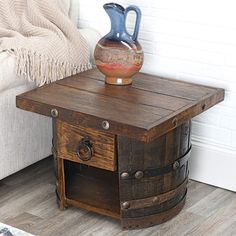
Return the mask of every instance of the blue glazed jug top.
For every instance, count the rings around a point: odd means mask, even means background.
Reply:
[[[105,36],[109,39],[114,40],[120,40],[131,41],[129,40],[137,41],[138,34],[141,17],[141,11],[137,6],[133,5],[130,6],[125,9],[124,7],[116,3],[105,3],[103,7],[109,16],[111,21],[111,30],[107,36]],[[130,11],[134,11],[136,14],[136,21],[133,35],[131,35],[127,32],[126,28],[125,23],[127,16]]]
[[[116,3],[107,3],[103,5],[103,6],[105,10],[109,8],[111,8],[115,10],[120,10],[118,11],[124,12],[125,10],[126,9],[122,6]]]

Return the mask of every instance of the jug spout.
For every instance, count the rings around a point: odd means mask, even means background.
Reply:
[[[125,29],[125,11],[124,7],[116,3],[108,3],[103,6],[106,12],[110,18],[111,24],[111,30],[109,34],[110,37],[114,39],[114,38],[118,38],[121,36]]]
[[[125,11],[124,7],[116,3],[107,3],[103,5],[103,6],[105,10],[109,9],[112,9],[118,11],[124,12]]]

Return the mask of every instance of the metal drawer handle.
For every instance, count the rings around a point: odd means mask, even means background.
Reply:
[[[83,161],[87,161],[91,159],[93,155],[93,149],[92,145],[93,146],[91,142],[88,138],[83,138],[80,142],[77,150],[77,154],[79,158]]]

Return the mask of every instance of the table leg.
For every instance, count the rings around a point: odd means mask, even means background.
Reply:
[[[54,166],[56,181],[56,191],[57,202],[61,210],[64,210],[66,207],[65,184],[65,178],[64,163],[64,159],[58,157],[58,153],[57,151],[58,147],[57,138],[57,119],[55,118],[53,118],[53,144],[52,151],[54,158]]]

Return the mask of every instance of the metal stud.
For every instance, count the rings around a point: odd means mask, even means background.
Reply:
[[[154,197],[152,201],[153,203],[157,203],[159,199],[157,196],[155,197]]]
[[[129,173],[125,172],[121,173],[121,179],[124,179],[122,180],[127,179],[129,178]]]
[[[51,116],[55,118],[56,117],[58,117],[58,110],[54,108],[54,109],[51,110]]]
[[[123,202],[121,205],[123,209],[128,209],[130,207],[130,203],[128,202]]]
[[[107,121],[102,121],[102,125],[103,129],[108,130],[110,126],[109,122]]]
[[[175,161],[173,165],[173,170],[177,170],[178,169],[180,165],[179,161]]]
[[[135,174],[135,178],[138,179],[139,179],[143,178],[144,174],[143,171],[137,171]]]

